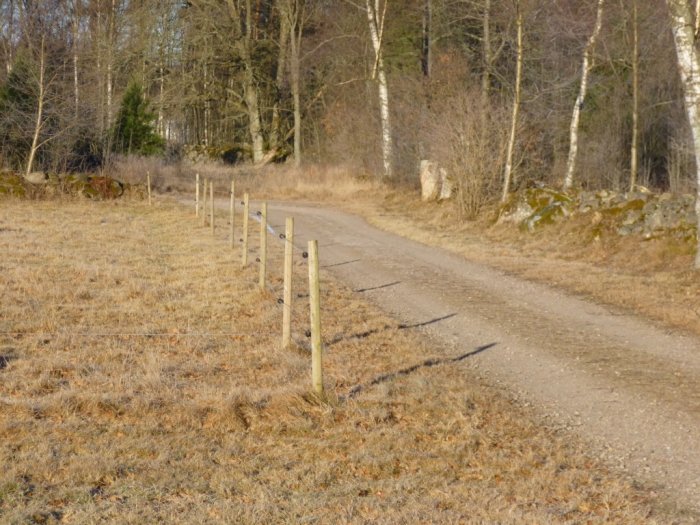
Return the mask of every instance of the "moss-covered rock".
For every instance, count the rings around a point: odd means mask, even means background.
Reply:
[[[81,196],[92,199],[112,199],[122,197],[125,192],[125,184],[111,177],[99,176],[91,176],[83,174],[72,174],[60,176],[53,174],[46,177],[45,182],[40,184],[31,183],[17,173],[4,172],[0,174],[0,196],[14,196],[33,199],[49,198],[61,195]]]
[[[533,232],[539,227],[554,224],[558,218],[570,215],[563,202],[556,201],[545,206],[538,210],[521,223],[521,229]]]
[[[507,204],[502,207],[499,222],[515,222],[524,231],[533,232],[543,226],[550,225],[562,220],[573,214],[592,214],[591,229],[597,229],[592,238],[598,239],[603,235],[617,234],[621,236],[637,235],[646,239],[656,238],[660,236],[671,236],[685,242],[697,237],[694,205],[695,201],[693,194],[679,196],[666,193],[659,195],[639,191],[624,193],[607,190],[570,195],[548,188],[530,188],[511,196]],[[582,235],[587,236],[587,232],[581,231]]]
[[[0,195],[23,197],[27,195],[27,189],[24,180],[20,175],[14,173],[4,172],[0,174]]]

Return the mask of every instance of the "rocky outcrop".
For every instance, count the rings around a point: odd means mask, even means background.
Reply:
[[[559,217],[568,217],[572,212],[574,202],[571,197],[561,192],[547,188],[529,188],[511,196],[511,200],[502,208],[499,217],[499,223],[508,222],[518,224],[521,228],[531,232],[541,226],[554,223]]]
[[[522,229],[532,232],[541,227],[572,216],[590,215],[592,226],[604,222],[620,236],[638,235],[647,239],[663,235],[671,235],[684,239],[694,238],[696,234],[696,218],[694,208],[695,198],[691,195],[654,194],[648,191],[639,191],[624,193],[606,190],[569,195],[549,188],[540,187],[527,189],[512,195],[508,203],[501,208],[498,223],[517,223]]]

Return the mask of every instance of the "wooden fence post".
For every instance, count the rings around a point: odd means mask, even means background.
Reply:
[[[151,188],[151,180],[150,173],[151,172],[147,171],[147,180],[148,200],[148,206],[152,205]]]
[[[214,198],[213,181],[211,181],[210,184],[210,226],[212,235],[214,235],[215,231],[214,205]]]
[[[200,177],[199,173],[196,173],[196,178],[195,199],[195,205],[196,217],[199,217],[199,211],[200,189]]]
[[[243,229],[242,261],[242,265],[243,267],[247,266],[248,246],[248,237],[249,205],[249,194],[245,192],[244,196],[244,200]]]
[[[235,183],[232,177],[231,181],[230,198],[230,218],[229,216],[230,230],[229,232],[230,236],[230,248],[233,249],[235,245],[234,230],[235,206]]]
[[[312,386],[315,393],[322,395],[324,390],[323,385],[322,349],[321,336],[320,295],[318,251],[318,242],[315,240],[308,241],[309,271],[310,322],[311,326],[312,366]]]
[[[261,205],[260,237],[260,261],[259,284],[259,288],[264,291],[266,283],[267,251],[267,203],[264,201]]]
[[[208,181],[206,178],[203,183],[203,188],[202,211],[202,217],[201,222],[202,226],[206,226],[207,196],[207,191]]]
[[[286,217],[285,234],[284,271],[283,312],[282,346],[286,349],[290,347],[291,341],[292,296],[292,281],[293,259],[294,221],[292,217]]]

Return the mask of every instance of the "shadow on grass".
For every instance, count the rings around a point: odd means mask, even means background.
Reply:
[[[371,387],[394,379],[401,376],[406,376],[420,369],[433,367],[439,365],[446,364],[457,363],[483,352],[497,345],[495,342],[478,347],[471,351],[456,357],[448,358],[434,358],[426,360],[421,363],[393,372],[387,373],[376,377],[370,381],[364,384],[358,385],[352,388],[344,399],[350,399],[355,397],[360,394],[365,390]]]

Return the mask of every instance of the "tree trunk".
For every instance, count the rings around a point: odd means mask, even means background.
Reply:
[[[74,99],[74,110],[75,118],[77,119],[79,115],[79,104],[80,100],[79,93],[79,72],[78,47],[79,21],[78,0],[73,0],[72,36],[73,40],[72,45],[73,77]]]
[[[630,150],[630,191],[634,191],[637,182],[638,172],[638,140],[639,102],[639,65],[638,4],[638,0],[633,0],[632,10],[633,38],[632,63],[632,132]]]
[[[253,160],[253,164],[258,164],[263,160],[264,154],[264,142],[260,117],[258,96],[253,73],[251,59],[249,55],[244,60],[245,67],[244,74],[244,82],[245,100],[248,112],[249,122],[249,130],[252,142]]]
[[[432,37],[431,33],[432,29],[432,0],[425,0],[422,25],[421,65],[421,69],[424,77],[429,79],[431,75],[432,62],[431,43]]]
[[[578,147],[578,138],[580,115],[584,102],[587,90],[588,80],[591,67],[590,62],[592,53],[594,49],[596,41],[602,26],[602,19],[605,0],[597,0],[596,19],[594,29],[589,38],[583,54],[583,59],[581,79],[579,93],[574,105],[570,129],[570,144],[565,176],[563,186],[564,190],[570,189],[572,185],[576,166]]]
[[[103,63],[102,59],[103,45],[102,11],[98,8],[96,14],[94,41],[93,47],[95,56],[97,79],[97,84],[98,98],[97,103],[98,107],[97,112],[98,126],[100,137],[104,138],[105,132],[104,103],[103,74]]]
[[[280,98],[284,82],[287,59],[287,52],[290,36],[290,14],[283,12],[284,7],[281,8],[280,25],[279,50],[277,61],[277,68],[275,82],[276,94],[272,110],[272,114],[270,136],[269,142],[271,151],[279,149],[281,120],[280,113]],[[286,6],[287,10],[291,9],[291,6]]]
[[[385,16],[387,5],[385,0],[384,9],[380,19],[379,14],[379,0],[376,0],[373,7],[371,0],[366,0],[366,9],[368,20],[371,39],[375,55],[375,60],[373,73],[373,77],[377,77],[380,112],[380,117],[382,132],[382,150],[384,173],[383,175],[385,179],[391,177],[392,173],[392,137],[390,121],[388,84],[385,73],[381,48]]]
[[[112,123],[113,101],[113,63],[114,57],[115,35],[116,1],[117,0],[111,0],[111,9],[109,14],[108,31],[107,39],[108,39],[107,59],[106,68],[106,127],[109,131]]]
[[[264,145],[257,88],[254,75],[253,63],[251,55],[253,22],[251,0],[245,0],[245,25],[241,25],[241,17],[236,4],[233,0],[228,0],[229,13],[236,26],[238,32],[236,46],[244,67],[243,76],[244,100],[247,108],[249,124],[249,131],[251,138],[253,158],[253,163],[258,164],[264,161]]]
[[[299,167],[302,161],[301,140],[301,113],[300,90],[300,51],[303,28],[303,20],[297,9],[295,22],[291,27],[291,59],[290,63],[291,81],[291,87],[293,102],[294,130],[294,166]]]
[[[43,110],[45,95],[45,60],[44,35],[41,36],[40,51],[38,89],[37,112],[30,150],[25,171],[25,176],[29,176],[32,171],[33,165],[38,148],[40,135],[43,124]]]
[[[203,91],[204,99],[202,132],[204,145],[209,146],[210,108],[209,90],[208,71],[208,65],[206,60],[203,65]]]
[[[490,18],[491,0],[484,0],[483,16],[482,21],[482,33],[483,70],[481,80],[482,116],[485,120],[488,110],[490,96],[491,76],[491,71],[494,58],[491,44],[490,27]]]
[[[516,12],[517,42],[516,75],[510,133],[507,150],[506,162],[504,172],[504,182],[501,202],[505,203],[507,199],[511,184],[513,168],[514,147],[515,147],[518,117],[521,99],[521,84],[523,60],[523,22],[520,1],[515,1]]]
[[[14,27],[14,0],[10,0],[9,5],[9,18],[7,22],[8,26],[7,48],[6,61],[6,71],[8,76],[12,72],[14,59],[13,56]]]
[[[698,230],[698,247],[695,259],[695,269],[700,269],[700,62],[695,44],[694,28],[691,7],[688,0],[667,0],[681,80],[683,86],[685,107],[689,122],[692,138],[696,169],[696,196],[695,207]]]

